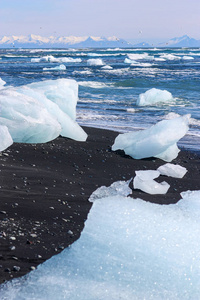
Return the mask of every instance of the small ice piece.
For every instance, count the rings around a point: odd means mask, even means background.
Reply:
[[[55,67],[49,68],[43,68],[44,71],[49,71],[53,70],[58,71],[66,70],[66,66],[63,64],[60,65]]]
[[[4,85],[7,83],[5,81],[0,78],[0,89],[4,88]]]
[[[170,162],[178,156],[179,150],[176,143],[186,134],[189,128],[189,124],[190,114],[178,117],[171,120],[163,120],[154,125],[148,129],[142,130],[135,132],[131,132],[118,135],[115,140],[111,150],[115,151],[119,149],[124,150],[125,153],[136,159],[140,159],[150,157],[156,157],[161,159],[167,162]]]
[[[166,103],[173,100],[173,97],[171,93],[165,90],[155,89],[157,88],[153,88],[149,90],[148,90],[144,93],[140,94],[139,97],[136,102],[136,105],[141,106],[154,105],[158,103]]]
[[[104,186],[102,186],[96,189],[91,195],[89,199],[90,202],[94,202],[95,200],[111,196],[116,196],[118,195],[126,197],[127,196],[131,194],[132,194],[132,190],[129,186],[130,182],[131,182],[132,178],[130,180],[126,181],[117,181],[113,183],[108,187]]]
[[[102,59],[96,58],[98,59],[89,59],[87,60],[87,64],[90,66],[101,66],[105,64],[103,63]]]
[[[136,176],[134,177],[133,184],[134,189],[139,189],[146,193],[151,194],[166,194],[170,186],[169,184],[164,181],[161,183],[156,182],[154,179],[158,177],[159,177],[160,173],[158,171],[154,170],[146,170],[144,171],[136,171]]]
[[[165,175],[170,177],[179,178],[184,178],[182,177],[186,174],[187,170],[186,168],[179,165],[172,164],[170,163],[166,163],[166,164],[161,166],[157,169],[160,173],[161,175]]]
[[[11,136],[9,132],[7,127],[2,125],[0,125],[0,151],[2,151],[6,149],[11,145],[13,144],[13,141]]]

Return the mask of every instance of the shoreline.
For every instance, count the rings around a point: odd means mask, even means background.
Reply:
[[[87,200],[92,192],[102,185],[108,186],[117,180],[128,180],[135,175],[135,170],[155,169],[166,163],[159,159],[152,158],[136,160],[124,155],[123,151],[111,152],[111,147],[118,132],[109,130],[87,127],[83,127],[88,134],[87,142],[80,142],[60,137],[53,141],[43,144],[14,144],[4,151],[0,157],[0,191],[1,195],[0,210],[0,283],[24,275],[52,256],[60,252],[79,238],[92,203]],[[161,176],[160,181],[166,180],[170,185],[170,189],[166,195],[150,195],[137,190],[133,191],[132,197],[160,204],[168,204],[175,203],[181,198],[180,192],[188,190],[200,190],[199,176],[200,152],[189,151],[182,149],[177,158],[171,162],[185,167],[188,171],[182,179]]]

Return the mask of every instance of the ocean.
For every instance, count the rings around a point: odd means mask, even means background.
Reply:
[[[79,100],[77,106],[77,122],[82,126],[88,126],[109,129],[122,132],[145,129],[163,119],[167,119],[172,118],[177,115],[191,114],[190,129],[188,133],[178,144],[190,150],[198,151],[200,143],[200,48],[164,49],[166,48],[138,49],[133,48],[127,49],[14,49],[0,49],[0,78],[6,81],[7,85],[18,86],[49,79],[68,78],[75,79],[79,84]],[[144,106],[138,106],[136,102],[140,94],[144,93],[153,88],[165,90],[171,93],[174,100],[170,102]]]

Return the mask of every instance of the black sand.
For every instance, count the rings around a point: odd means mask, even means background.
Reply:
[[[90,128],[84,128],[89,136],[87,142],[78,142],[60,137],[50,143],[33,145],[29,144],[14,144],[0,155],[0,283],[25,274],[78,239],[82,230],[91,205],[88,199],[92,192],[102,185],[108,186],[116,180],[127,180],[135,175],[135,170],[156,169],[165,162],[153,158],[149,159],[136,160],[124,155],[123,151],[111,152],[111,146],[118,133],[105,130]],[[200,190],[199,176],[200,172],[200,154],[182,150],[177,159],[172,162],[186,167],[188,171],[182,180],[163,176],[158,179],[161,181],[166,180],[171,186],[166,195],[149,195],[137,190],[133,190],[133,197],[156,203],[165,204],[176,203],[180,198],[180,192],[188,190]]]

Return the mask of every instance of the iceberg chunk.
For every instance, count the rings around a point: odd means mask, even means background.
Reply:
[[[13,141],[11,136],[9,132],[7,127],[2,125],[0,125],[0,151],[2,151],[6,149],[11,145],[13,144]]]
[[[42,143],[50,141],[56,138],[60,134],[61,130],[61,126],[48,112],[46,108],[35,99],[17,92],[13,87],[9,89],[4,89],[0,91],[0,104],[1,108],[0,121],[0,125],[4,125],[7,126],[10,133],[14,142],[31,143]]]
[[[134,189],[139,189],[146,193],[151,194],[166,194],[170,186],[169,184],[164,181],[161,183],[156,182],[154,179],[160,176],[160,175],[159,171],[153,170],[148,170],[144,171],[136,171],[136,176],[134,177],[133,184]]]
[[[114,151],[119,149],[124,150],[125,153],[136,159],[140,159],[150,157],[156,157],[164,160],[165,161],[169,162],[176,158],[179,152],[179,150],[176,143],[186,134],[189,128],[188,124],[189,124],[190,115],[189,114],[170,120],[163,120],[159,122],[151,127],[147,129],[135,132],[131,132],[118,135],[115,140],[112,146],[112,150]]]
[[[173,97],[171,93],[165,90],[155,89],[157,88],[153,88],[149,90],[148,90],[144,93],[140,94],[139,97],[136,102],[136,105],[141,106],[154,105],[158,103],[166,103],[173,100]]]
[[[179,165],[172,164],[170,163],[166,163],[166,164],[161,166],[157,169],[160,173],[161,175],[165,175],[170,177],[179,178],[184,178],[182,177],[186,174],[187,170],[186,168]]]
[[[78,124],[75,120],[76,114],[76,105],[78,97],[78,84],[74,80],[62,79],[57,80],[49,80],[14,88],[7,88],[0,90],[0,104],[1,108],[0,121],[0,125],[5,125],[7,126],[12,137],[15,142],[34,143],[44,143],[54,139],[60,135],[80,141],[84,141],[87,139],[87,135],[83,129]]]
[[[32,89],[44,95],[48,99],[57,104],[60,108],[63,111],[67,114],[74,120],[76,119],[76,107],[78,99],[78,84],[75,80],[69,79],[58,79],[56,80],[48,80],[35,83],[28,84],[27,86]]]
[[[72,119],[69,115],[62,111],[58,105],[50,100],[41,92],[36,89],[32,88],[30,88],[30,85],[20,87],[16,90],[22,94],[23,94],[33,98],[40,102],[43,106],[44,105],[47,110],[58,122],[61,126],[61,130],[60,134],[64,137],[70,138],[74,140],[80,141],[84,141],[87,139],[87,135],[84,130],[80,127],[76,121]]]
[[[114,196],[118,195],[125,196],[125,197],[131,194],[132,194],[132,190],[129,186],[130,183],[132,179],[131,179],[127,181],[117,181],[113,183],[108,187],[104,186],[102,186],[95,190],[91,195],[89,199],[90,202],[93,202],[98,199],[104,198],[110,196]]]

